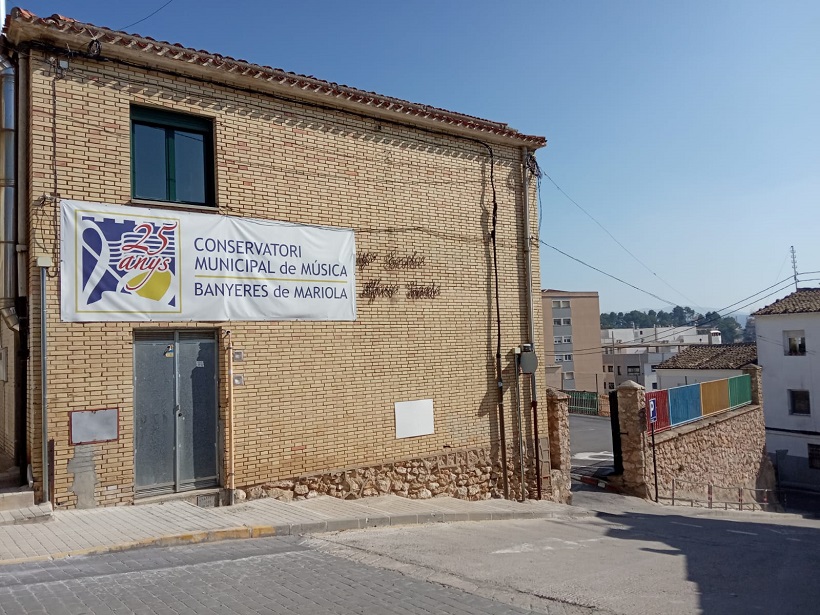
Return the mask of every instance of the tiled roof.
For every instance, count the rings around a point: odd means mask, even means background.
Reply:
[[[657,369],[739,369],[745,365],[757,363],[757,349],[755,343],[743,343],[741,344],[706,345],[692,346],[676,354],[659,364]]]
[[[752,316],[765,315],[788,314],[802,313],[820,312],[820,288],[802,288],[753,313]]]
[[[398,118],[425,120],[507,138],[535,147],[542,147],[547,143],[544,137],[523,134],[503,123],[494,122],[476,117],[382,95],[323,80],[204,51],[185,47],[179,44],[160,41],[148,37],[116,31],[55,14],[43,19],[24,9],[14,8],[6,20],[5,31],[15,44],[20,33],[14,31],[16,24],[33,25],[44,30],[46,35],[70,35],[85,38],[90,44],[94,39],[102,44],[102,55],[106,55],[106,46],[132,50],[164,59],[178,61],[180,71],[193,66],[267,82],[274,85],[287,87],[295,96],[308,94],[326,99],[329,104],[348,101],[378,111],[383,117],[385,112]]]

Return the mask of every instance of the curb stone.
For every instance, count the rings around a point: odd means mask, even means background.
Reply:
[[[394,527],[463,521],[518,520],[590,518],[594,516],[593,512],[582,509],[577,509],[568,514],[552,511],[539,512],[531,511],[514,512],[510,511],[463,513],[402,514],[378,516],[368,516],[289,523],[277,525],[250,525],[179,533],[113,544],[90,547],[42,555],[0,560],[0,566],[38,562],[92,555],[99,555],[153,547],[170,547],[233,540],[332,532],[379,527]]]

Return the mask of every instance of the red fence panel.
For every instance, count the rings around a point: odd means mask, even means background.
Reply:
[[[662,431],[670,428],[671,426],[669,407],[668,390],[654,390],[646,393],[646,412],[647,430],[651,430],[650,400],[654,400],[657,415],[657,419],[655,423],[655,432]]]

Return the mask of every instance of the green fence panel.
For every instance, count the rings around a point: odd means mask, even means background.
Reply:
[[[747,374],[729,378],[729,404],[731,408],[751,404],[752,399],[751,390],[751,377]]]

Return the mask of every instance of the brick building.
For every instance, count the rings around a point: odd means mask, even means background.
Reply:
[[[3,311],[2,451],[16,458],[42,500],[46,458],[48,497],[58,508],[128,504],[146,496],[210,489],[241,496],[305,497],[319,493],[345,497],[391,492],[415,498],[445,493],[473,498],[503,495],[502,461],[514,490],[519,437],[524,443],[528,480],[535,475],[530,377],[516,378],[514,349],[528,342],[543,349],[541,304],[532,300],[539,281],[537,245],[525,240],[537,213],[531,153],[546,140],[514,131],[509,126],[54,16],[45,19],[15,8],[6,22],[5,89],[16,87],[4,110],[16,104],[16,126],[4,126],[16,160],[16,191],[7,206]],[[289,278],[287,256],[307,272],[328,238],[345,236],[346,247],[324,263],[345,272],[338,286],[306,286],[296,309],[286,299],[265,303],[278,289],[301,282]],[[208,247],[219,264],[195,284],[176,259]],[[543,403],[538,409],[539,435],[558,446],[558,423]],[[552,497],[548,450],[540,451],[544,497]],[[294,231],[307,240],[280,244],[277,234]],[[500,343],[503,397],[499,399],[496,348]],[[333,287],[345,297],[311,297]],[[226,224],[235,235],[207,235]],[[125,259],[142,249],[146,260]],[[195,240],[186,229],[205,228]],[[95,301],[109,309],[84,310]]]

